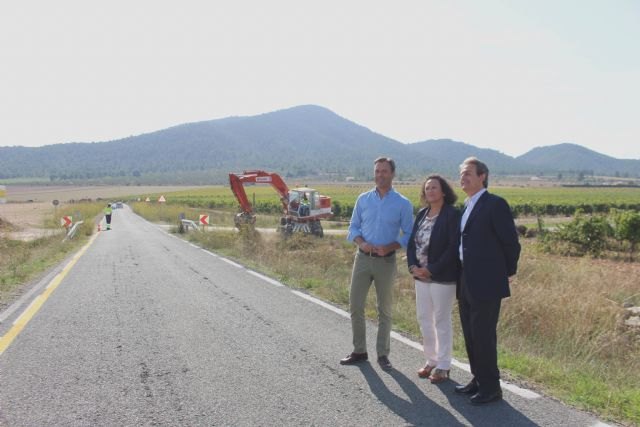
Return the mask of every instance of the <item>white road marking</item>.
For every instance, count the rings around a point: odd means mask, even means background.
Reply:
[[[282,287],[286,286],[275,280],[261,274],[252,270],[247,270],[248,273],[253,275],[275,286]]]
[[[333,306],[323,301],[302,292],[294,290],[291,290],[292,293],[302,298],[312,302],[318,305],[342,316],[350,319],[350,314],[343,310]]]
[[[218,258],[220,257],[216,254],[205,249],[203,249],[204,252],[216,258]]]
[[[317,304],[346,318],[350,318],[350,314],[343,310],[335,307],[323,301],[296,290],[291,290],[292,293],[302,298]],[[513,384],[501,380],[501,386],[513,393],[528,399],[536,399],[542,396],[530,390],[524,389]],[[404,336],[394,331],[391,332],[391,337],[400,342],[406,345],[422,352],[424,347],[421,344],[411,340]],[[451,364],[458,368],[467,372],[470,372],[470,368],[469,364],[463,363],[453,359]]]
[[[304,299],[314,303],[335,313],[343,317],[350,319],[350,314],[347,312],[312,296],[296,290],[291,290],[292,293]],[[194,245],[190,243],[192,246],[200,248],[205,252],[225,262],[238,268],[244,269],[249,273],[273,285],[280,287],[286,286],[275,280],[254,271],[247,269],[242,265]],[[542,396],[530,390],[524,389],[513,384],[501,380],[501,386],[513,393],[527,399],[536,399]],[[402,343],[420,351],[424,351],[421,344],[411,340],[392,330],[391,337]],[[470,365],[453,359],[451,364],[458,368],[470,373]],[[593,427],[603,427],[607,424],[597,424]]]
[[[219,259],[225,262],[238,268],[244,269],[244,266],[241,265],[235,262],[223,257],[219,257]]]

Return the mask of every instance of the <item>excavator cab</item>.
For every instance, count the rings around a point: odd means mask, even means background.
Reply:
[[[302,187],[289,190],[288,195],[289,204],[288,205],[288,211],[289,215],[293,215],[302,218],[308,217],[325,218],[332,215],[331,206],[331,201],[330,197],[322,195],[315,189],[306,187]]]
[[[288,192],[289,197],[288,212],[291,215],[295,215],[299,217],[307,217],[311,215],[311,211],[315,210],[316,201],[318,200],[318,192],[315,190],[307,188],[302,188],[298,189],[293,189]]]

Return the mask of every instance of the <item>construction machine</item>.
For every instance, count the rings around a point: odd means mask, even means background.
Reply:
[[[229,180],[231,189],[240,205],[240,212],[235,216],[234,221],[237,228],[244,226],[251,226],[255,224],[256,218],[253,208],[246,195],[244,184],[269,184],[274,188],[280,197],[283,212],[280,221],[279,231],[286,235],[296,232],[301,232],[321,237],[324,235],[320,220],[333,216],[331,209],[331,197],[320,195],[317,190],[306,187],[290,189],[278,174],[257,170],[245,171],[241,174],[229,173]]]

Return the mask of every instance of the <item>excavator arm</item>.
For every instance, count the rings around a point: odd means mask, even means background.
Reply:
[[[288,201],[288,194],[289,190],[286,184],[278,174],[265,172],[260,170],[254,170],[252,171],[245,171],[241,174],[229,173],[229,178],[231,189],[236,198],[241,206],[242,212],[245,216],[254,217],[253,208],[247,197],[244,187],[244,183],[270,184],[276,190],[280,197],[280,200],[283,206],[283,212],[287,213]]]

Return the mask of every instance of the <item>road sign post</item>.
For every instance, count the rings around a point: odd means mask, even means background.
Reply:
[[[209,215],[202,214],[200,215],[199,216],[199,221],[203,228],[203,231],[206,231],[206,226],[209,225]]]
[[[69,228],[72,224],[73,217],[71,216],[62,216],[60,222],[62,227]]]

